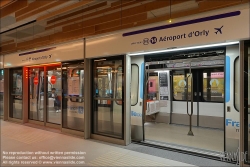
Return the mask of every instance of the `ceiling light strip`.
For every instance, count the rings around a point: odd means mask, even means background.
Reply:
[[[240,41],[235,41],[233,42],[218,43],[216,44],[203,45],[197,46],[188,47],[180,48],[168,49],[164,50],[154,51],[145,52],[133,53],[127,54],[130,56],[143,55],[154,54],[161,53],[165,53],[179,51],[188,50],[197,49],[206,48],[213,47],[224,46],[238,44],[239,42]]]

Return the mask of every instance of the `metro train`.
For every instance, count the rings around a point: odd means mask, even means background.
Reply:
[[[58,62],[57,67],[50,71],[49,77],[58,72],[57,81],[61,83],[57,87],[62,103],[62,127],[77,130],[84,131],[84,120],[86,109],[86,91],[90,88],[85,86],[87,82],[92,83],[91,89],[92,93],[90,97],[92,110],[93,133],[118,138],[123,138],[124,120],[124,114],[129,112],[131,129],[131,139],[135,141],[144,142],[196,152],[216,155],[220,152],[227,151],[236,151],[239,145],[239,112],[240,100],[239,96],[240,88],[239,41],[249,39],[249,12],[249,6],[241,6],[237,8],[226,8],[222,10],[207,12],[198,16],[179,19],[167,26],[152,25],[119,32],[109,35],[99,36],[34,50],[4,55],[4,69],[10,71],[18,67],[22,67],[23,73],[36,65],[47,67],[52,63]],[[42,98],[34,98],[26,103],[40,103]],[[52,91],[47,88],[39,87],[45,92]],[[46,78],[46,83],[55,86],[49,82],[51,78]],[[29,78],[30,84],[34,86],[33,79]],[[239,28],[243,29],[239,33],[234,33]],[[41,111],[36,107],[33,112]],[[38,114],[43,121],[43,114]],[[57,117],[54,113],[50,119]],[[61,124],[60,121],[51,122]],[[85,62],[90,62],[89,67]],[[63,126],[66,121],[68,126]],[[195,33],[196,31],[205,33]],[[248,90],[250,96],[250,86]],[[28,87],[23,89],[28,91]],[[40,91],[38,96],[42,96]],[[250,47],[248,52],[250,56]]]

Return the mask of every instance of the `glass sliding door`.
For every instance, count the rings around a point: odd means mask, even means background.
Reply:
[[[38,68],[38,67],[34,68],[30,68],[29,71],[30,75],[29,82],[29,98],[30,96],[29,103],[29,119],[33,120],[42,121],[43,121],[44,103],[44,68],[42,67]]]
[[[47,123],[57,124],[57,128],[61,123],[61,104],[62,94],[61,83],[62,85],[61,78],[61,64],[49,64],[47,65],[37,65],[29,67],[29,85],[28,83],[29,89],[28,87],[29,93],[29,120],[44,122],[45,127]]]
[[[47,66],[46,69],[46,73],[47,89],[46,87],[47,99],[47,121],[48,123],[61,124],[61,101],[62,97],[61,78],[61,65],[55,65],[51,66]]]
[[[119,138],[123,138],[123,133],[124,119],[123,115],[124,111],[124,84],[123,86],[124,81],[123,78],[124,74],[124,70],[123,57],[112,57],[114,58],[101,59],[93,60],[93,107],[92,111],[93,123],[92,128],[93,126],[93,133],[96,134],[103,135],[111,137]]]
[[[82,62],[76,61],[78,62],[63,63],[62,67],[62,71],[63,95],[62,103],[63,121],[63,128],[71,129],[73,130],[84,131],[84,62]]]
[[[22,69],[11,69],[10,72],[10,103],[9,117],[11,118],[22,119],[23,111],[22,107],[23,98],[23,94],[22,90],[23,90],[22,80],[23,76],[23,72]]]
[[[4,111],[3,113],[4,102],[3,100],[4,98],[4,70],[2,69],[0,69],[0,116],[3,116]]]

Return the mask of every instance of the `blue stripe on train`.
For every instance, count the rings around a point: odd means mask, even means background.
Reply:
[[[140,90],[139,88],[140,92],[140,98],[143,99],[143,91],[144,77],[144,63],[142,63],[140,69],[141,67],[141,71],[140,82],[140,86],[139,84],[140,88]]]
[[[225,65],[226,68],[225,73],[226,73],[225,80],[226,78],[225,86],[226,88],[225,87],[226,92],[225,90],[226,97],[225,101],[228,102],[230,101],[230,57],[228,56],[226,56],[226,60]]]

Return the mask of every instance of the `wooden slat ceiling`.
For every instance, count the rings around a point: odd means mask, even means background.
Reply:
[[[7,5],[13,2],[13,0],[3,0],[1,1],[0,2],[0,8],[2,8]]]
[[[165,21],[170,19],[170,5],[172,10],[171,15],[171,19],[197,14],[204,12],[240,4],[246,4],[250,2],[250,0],[167,0],[79,0],[81,1],[71,0],[2,0],[0,3],[1,14],[0,15],[0,19],[4,19],[4,17],[12,16],[15,17],[16,22],[12,24],[17,26],[22,23],[28,22],[35,19],[37,21],[31,25],[26,25],[21,28],[7,32],[1,33],[1,41],[0,50],[1,54],[5,54],[22,50],[31,49],[51,44],[54,44],[79,38],[87,37],[91,36],[144,25]]]

